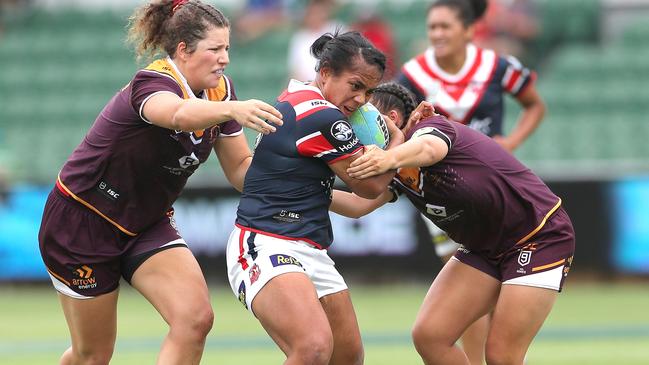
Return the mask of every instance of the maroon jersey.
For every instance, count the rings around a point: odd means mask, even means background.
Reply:
[[[59,175],[57,185],[76,200],[105,218],[126,234],[134,236],[164,216],[169,210],[185,185],[188,178],[208,157],[217,137],[242,134],[242,127],[234,121],[229,121],[207,129],[190,132],[177,131],[156,126],[147,121],[142,114],[142,106],[152,95],[163,92],[170,92],[186,99],[196,97],[172,61],[168,58],[158,60],[138,72],[128,85],[115,95],[100,113],[89,132],[64,165]],[[214,101],[236,100],[230,80],[223,76],[218,87],[203,91],[198,97]]]
[[[420,211],[439,227],[449,234],[452,239],[474,252],[496,257],[517,244],[522,244],[541,228],[547,219],[560,205],[561,201],[539,178],[520,162],[491,139],[481,133],[461,124],[450,122],[442,116],[434,116],[418,123],[407,135],[406,139],[417,138],[426,134],[432,134],[445,139],[450,146],[446,158],[431,166],[418,168],[400,168],[395,178],[396,185]]]

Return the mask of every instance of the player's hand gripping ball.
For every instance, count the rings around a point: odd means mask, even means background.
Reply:
[[[362,144],[367,145],[376,145],[384,150],[388,146],[390,139],[387,123],[386,122],[381,114],[375,106],[368,102],[355,111],[349,118],[349,122],[353,128],[354,132]]]

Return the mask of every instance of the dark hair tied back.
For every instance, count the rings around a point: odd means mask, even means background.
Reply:
[[[165,54],[174,57],[177,46],[180,42],[184,42],[190,52],[194,51],[198,42],[205,38],[209,27],[229,28],[229,21],[220,10],[207,3],[197,0],[156,0],[145,4],[136,9],[130,18],[130,22],[128,40],[135,45],[137,57],[152,56],[156,57]]]
[[[399,111],[403,114],[404,121],[404,125],[416,107],[416,103],[414,95],[406,88],[403,86],[394,82],[382,83],[374,89],[372,94],[371,101],[383,114],[392,109],[395,109]]]
[[[345,70],[352,68],[355,64],[355,60],[359,57],[369,65],[376,66],[383,75],[386,65],[386,58],[384,54],[373,46],[371,42],[364,37],[358,32],[352,31],[341,33],[339,28],[333,33],[327,33],[320,36],[311,46],[311,53],[317,60],[316,71],[318,71],[323,67],[328,67],[332,69],[335,74],[339,74]]]
[[[468,27],[478,21],[485,13],[488,5],[488,0],[438,0],[430,5],[428,12],[437,7],[448,7],[456,11],[463,24]]]

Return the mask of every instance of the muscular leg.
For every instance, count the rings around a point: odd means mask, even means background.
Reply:
[[[304,273],[289,272],[275,277],[269,281],[253,299],[252,308],[263,327],[286,355],[285,365],[296,365],[301,364],[324,365],[328,363],[332,355],[333,347],[333,338],[331,329],[326,315],[321,304],[318,300],[315,288],[312,283]]]
[[[163,342],[157,362],[158,365],[177,364],[199,364],[204,348],[206,337],[212,327],[214,315],[211,306],[207,287],[204,277],[196,260],[187,247],[175,247],[156,253],[144,262],[135,272],[132,279],[132,285],[146,297],[158,311],[170,327],[169,331]]]
[[[118,289],[110,293],[91,299],[76,299],[60,294],[59,297],[69,329],[71,337],[72,346],[65,351],[60,360],[60,365],[107,365],[112,357],[116,336],[116,318]]]
[[[485,346],[490,324],[490,314],[481,317],[468,327],[461,337],[461,345],[471,365],[483,365],[485,358]],[[443,256],[442,260],[445,264],[453,257],[454,251],[453,253]]]
[[[519,285],[503,285],[493,315],[491,326],[487,340],[486,350],[487,364],[492,365],[508,364],[517,365],[522,365],[529,346],[551,310],[557,296],[557,292],[553,290]]]
[[[456,260],[451,260],[442,269],[434,281],[419,311],[412,333],[415,346],[425,364],[469,364],[467,356],[455,343],[470,324],[493,309],[500,289],[500,282],[492,277]]]
[[[481,317],[469,326],[465,331],[461,337],[461,341],[462,347],[471,365],[480,365],[484,364],[485,356],[485,349],[486,341],[489,329],[491,314],[486,315]]]
[[[328,318],[333,335],[334,346],[333,347],[333,353],[329,365],[359,365],[363,364],[364,354],[362,342],[357,320],[348,289],[340,292],[321,297],[320,301]]]

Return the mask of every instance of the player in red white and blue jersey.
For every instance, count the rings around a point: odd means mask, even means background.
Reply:
[[[218,9],[196,0],[159,0],[143,5],[134,12],[131,35],[135,36],[139,55],[166,53],[167,57],[159,58],[137,72],[130,82],[115,94],[95,119],[94,124],[63,166],[45,205],[39,236],[41,255],[61,303],[71,337],[71,345],[60,359],[60,364],[109,364],[113,351],[117,330],[117,302],[121,277],[146,298],[170,326],[158,356],[158,364],[199,364],[207,335],[211,328],[214,318],[206,283],[199,265],[174,225],[172,205],[181,193],[188,179],[214,150],[228,179],[237,189],[241,189],[244,176],[252,157],[241,126],[267,132],[275,128],[270,123],[281,124],[281,114],[272,106],[257,100],[237,101],[231,81],[223,72],[229,63],[229,22]]]
[[[410,90],[419,102],[426,100],[434,105],[436,112],[445,116],[449,119],[469,126],[493,138],[507,150],[512,151],[520,145],[537,127],[541,121],[545,110],[544,103],[534,87],[536,73],[525,67],[514,56],[503,56],[490,49],[483,49],[471,43],[475,23],[483,14],[486,7],[486,0],[438,0],[431,5],[427,14],[427,32],[431,47],[404,64],[396,81]],[[504,100],[506,94],[513,96],[523,108],[521,116],[509,135],[503,136],[503,122]]]
[[[362,180],[350,178],[345,171],[351,162],[364,153],[364,146],[360,143],[346,118],[368,100],[372,89],[380,82],[385,69],[386,57],[357,32],[324,34],[312,44],[311,52],[318,59],[317,78],[308,84],[293,80],[279,97],[276,106],[283,116],[284,124],[273,134],[263,136],[258,140],[251,165],[247,173],[237,214],[236,225],[229,239],[227,250],[228,275],[233,292],[247,309],[251,311],[286,355],[288,363],[329,364],[362,364],[363,350],[358,325],[347,287],[326,250],[334,241],[328,212],[334,179],[337,175],[353,192],[366,197],[376,197],[383,191],[393,176],[393,172]]]

